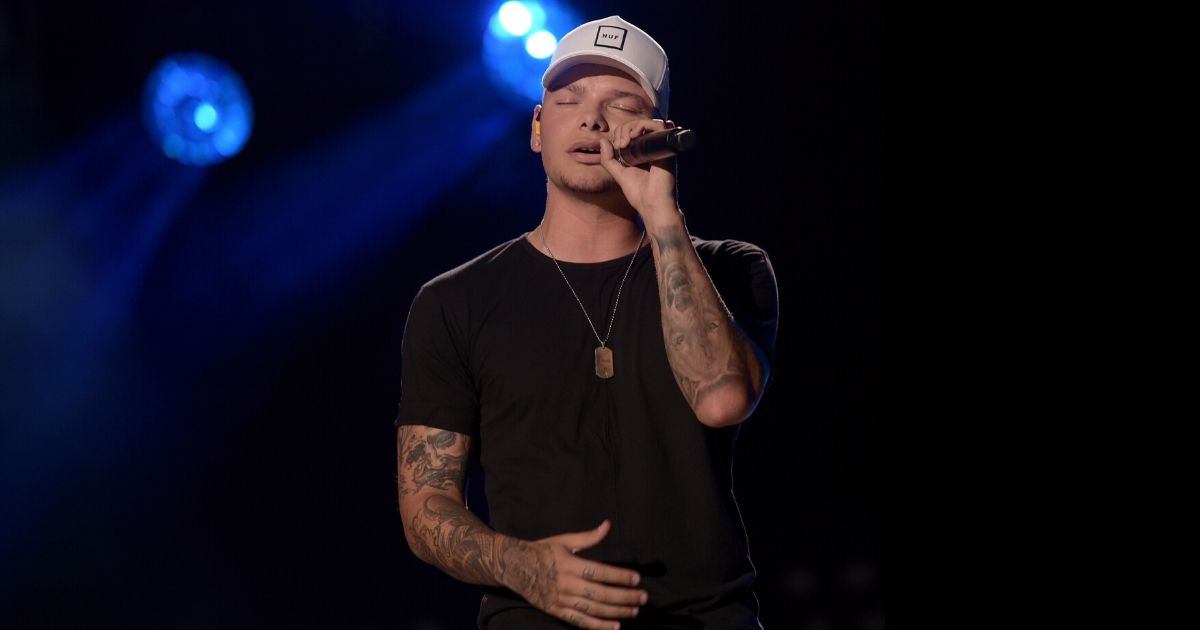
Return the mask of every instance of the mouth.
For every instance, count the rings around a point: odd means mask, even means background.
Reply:
[[[579,161],[586,163],[600,163],[600,145],[599,141],[587,141],[577,143],[570,148],[569,153]]]

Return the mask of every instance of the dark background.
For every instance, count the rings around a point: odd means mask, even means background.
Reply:
[[[399,347],[408,305],[425,280],[537,225],[545,195],[540,159],[528,149],[529,113],[496,93],[479,68],[479,45],[489,3],[329,2],[82,2],[0,1],[0,376],[0,624],[6,627],[303,628],[472,628],[480,592],[418,561],[407,548],[396,508],[393,419],[400,394]],[[765,628],[883,629],[883,7],[878,3],[822,1],[768,9],[766,3],[575,2],[584,20],[619,14],[652,34],[672,56],[672,119],[697,131],[700,146],[679,160],[680,200],[692,234],[708,239],[735,238],[763,246],[775,267],[781,298],[775,386],[741,432],[735,465],[736,491],[750,539]],[[240,155],[206,170],[183,167],[158,154],[140,124],[140,95],[147,73],[167,54],[206,51],[237,69],[255,101],[255,132]]]

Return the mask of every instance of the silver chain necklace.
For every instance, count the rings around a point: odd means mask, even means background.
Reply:
[[[627,277],[642,246],[645,234],[644,230],[626,271],[619,285],[617,295],[609,325],[605,338],[601,339],[579,297],[570,284],[545,240],[545,231],[543,230],[542,238],[543,244],[578,303],[583,311],[592,330],[600,344],[595,351],[595,371],[597,376],[604,379],[611,378],[614,373],[614,364],[612,350],[605,345],[611,334],[612,326],[615,319],[615,315],[624,281]]]

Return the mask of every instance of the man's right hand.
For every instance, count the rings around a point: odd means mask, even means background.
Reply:
[[[606,519],[597,528],[581,532],[563,534],[520,544],[516,562],[508,562],[504,584],[544,612],[578,627],[592,629],[617,629],[621,624],[612,620],[635,617],[649,596],[646,591],[629,587],[636,586],[641,578],[637,572],[577,557],[574,553],[598,544],[610,530],[610,522]]]

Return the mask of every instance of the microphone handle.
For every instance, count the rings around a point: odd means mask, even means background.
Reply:
[[[627,166],[635,166],[674,156],[683,151],[695,147],[695,134],[692,130],[678,127],[643,135],[633,139],[628,146],[616,152],[615,158]]]

